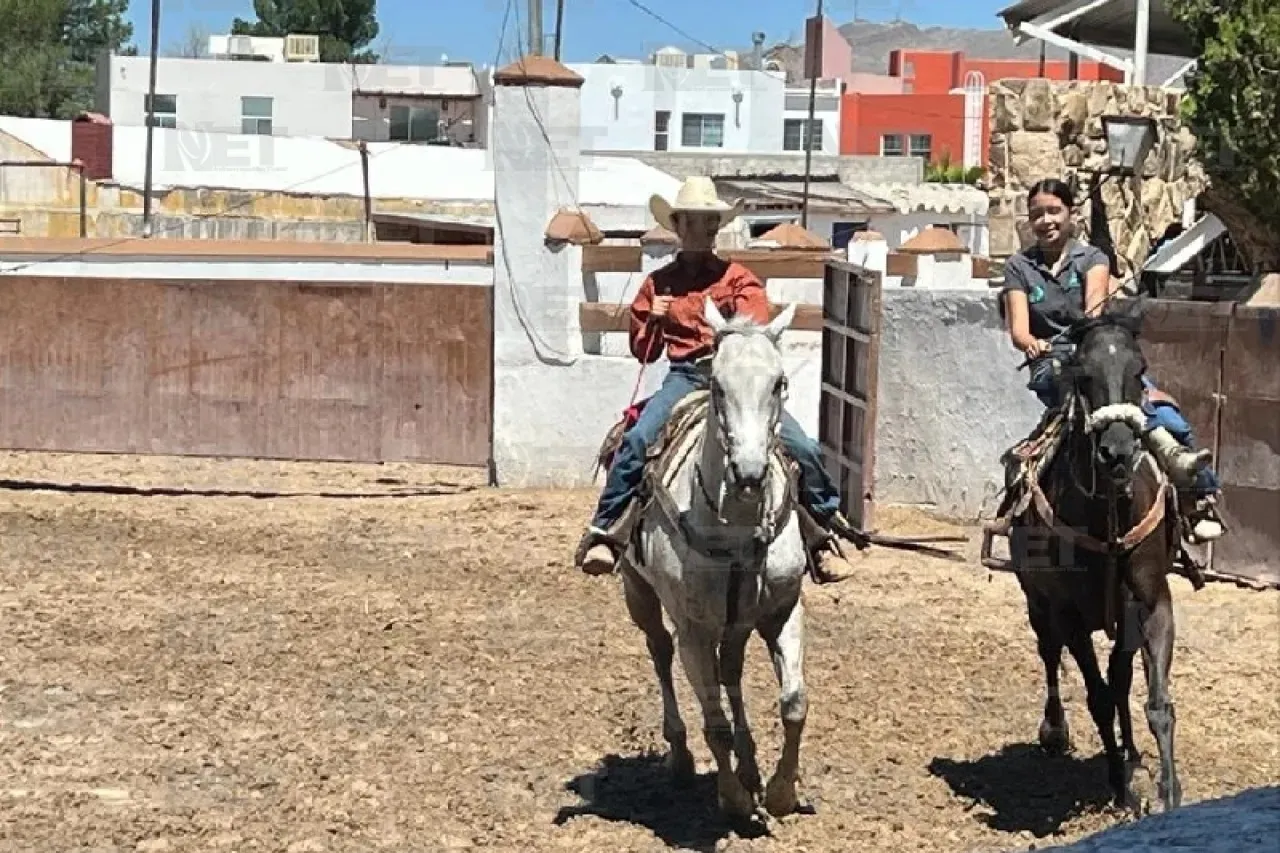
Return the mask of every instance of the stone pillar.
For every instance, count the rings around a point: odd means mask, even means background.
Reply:
[[[577,307],[582,298],[581,248],[570,243],[547,241],[547,226],[559,211],[576,209],[579,191],[580,127],[580,97],[583,78],[549,57],[528,56],[494,72],[489,148],[494,179],[494,387],[493,420],[495,477],[501,485],[540,482],[545,470],[570,469],[570,461],[548,458],[556,446],[557,423],[563,423],[566,380],[583,353]],[[575,457],[571,468],[588,468]]]

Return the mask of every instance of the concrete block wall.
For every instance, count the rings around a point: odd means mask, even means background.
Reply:
[[[884,290],[879,367],[874,496],[877,503],[925,505],[950,516],[969,520],[994,511],[997,492],[1002,486],[1001,454],[1029,432],[1043,412],[1040,402],[1026,387],[1027,373],[1015,371],[1023,357],[1012,348],[998,313],[996,294],[970,291],[916,290],[897,288]]]

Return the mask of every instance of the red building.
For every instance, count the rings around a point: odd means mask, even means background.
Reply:
[[[954,165],[964,163],[966,130],[964,88],[972,73],[983,90],[996,80],[1039,78],[1068,81],[1072,76],[1071,62],[1061,60],[1044,62],[1017,60],[970,60],[961,52],[942,51],[896,50],[890,53],[889,76],[902,80],[902,94],[864,94],[846,91],[842,105],[841,132],[841,153],[895,156],[921,156],[935,163],[946,154]],[[1092,61],[1079,61],[1074,70],[1075,79],[1123,82],[1123,71]],[[984,94],[979,112],[980,134],[977,151],[978,162],[985,163],[989,136],[986,98]]]

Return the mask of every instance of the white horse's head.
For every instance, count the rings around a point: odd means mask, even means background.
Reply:
[[[766,326],[760,326],[745,318],[725,319],[711,300],[706,299],[705,315],[716,336],[715,352],[711,364],[711,409],[720,443],[725,452],[726,486],[731,490],[747,494],[760,493],[767,474],[771,446],[780,424],[786,395],[787,380],[778,344],[781,335],[793,321],[797,306],[791,304]]]

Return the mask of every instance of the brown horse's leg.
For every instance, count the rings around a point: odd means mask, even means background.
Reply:
[[[1129,699],[1132,684],[1133,660],[1142,644],[1140,623],[1144,615],[1143,605],[1127,595],[1124,604],[1119,613],[1120,618],[1116,642],[1110,655],[1107,677],[1116,706],[1120,735],[1120,743],[1127,761],[1133,765],[1141,765],[1141,754],[1135,743]]]
[[[646,642],[660,687],[663,710],[663,734],[671,749],[665,762],[676,784],[683,786],[692,782],[695,776],[695,763],[687,744],[687,731],[681,716],[674,686],[673,676],[674,642],[663,621],[660,601],[650,584],[633,571],[625,569],[623,573],[625,601],[632,620],[646,636]]]
[[[1029,620],[1037,638],[1038,651],[1044,664],[1047,694],[1044,709],[1044,714],[1039,730],[1038,737],[1042,748],[1051,753],[1061,754],[1071,750],[1071,739],[1060,692],[1060,671],[1063,642],[1054,629],[1053,621],[1044,604],[1028,601]]]
[[[1108,766],[1108,776],[1117,804],[1133,806],[1133,800],[1128,787],[1124,758],[1117,742],[1115,725],[1116,705],[1111,688],[1102,677],[1090,634],[1086,631],[1081,630],[1074,633],[1067,645],[1079,667],[1087,690],[1087,705],[1096,725],[1105,750]]]
[[[1171,599],[1166,585],[1163,595],[1159,598],[1142,625],[1144,634],[1143,657],[1148,685],[1147,720],[1158,747],[1161,763],[1159,778],[1159,791],[1165,811],[1177,808],[1181,803],[1182,793],[1177,774],[1174,753],[1175,709],[1169,695],[1169,682],[1175,633],[1175,627]]]

